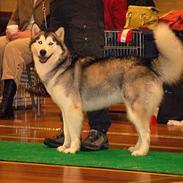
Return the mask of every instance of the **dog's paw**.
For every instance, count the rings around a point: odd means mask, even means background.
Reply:
[[[64,152],[67,148],[66,146],[59,146],[58,148],[57,146],[57,150],[60,152]]]
[[[56,149],[60,152],[62,152],[67,154],[71,153],[69,154],[74,154],[78,151],[76,149],[72,148],[68,148],[65,146],[60,146]]]
[[[138,150],[134,150],[131,154],[133,156],[144,156],[148,153],[147,152],[140,150],[136,149]]]
[[[78,150],[75,148],[68,148],[63,151],[63,152],[67,154],[75,154]]]
[[[128,150],[128,151],[133,152],[138,149],[136,148],[132,146],[133,147],[129,147]]]

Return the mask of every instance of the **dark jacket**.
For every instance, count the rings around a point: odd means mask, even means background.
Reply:
[[[42,9],[42,0],[37,0],[36,4],[35,4],[34,8],[32,8],[33,6],[34,0],[17,0],[17,5],[15,9],[12,14],[10,19],[8,25],[15,24],[19,25],[19,29],[22,31],[26,30],[30,22],[31,16],[33,15],[36,22],[39,26],[41,26],[44,19],[44,15]],[[45,3],[46,11],[46,15],[49,15],[49,11],[50,9],[49,4],[50,6],[50,0],[46,0]]]
[[[143,6],[154,6],[155,8],[155,4],[153,0],[127,0],[127,5],[129,6],[130,5]]]
[[[58,27],[63,26],[65,29],[65,41],[70,50],[78,55],[87,56],[101,57],[103,55],[104,37],[104,33],[103,10],[103,0],[53,0],[50,6],[51,6],[50,25],[52,29],[56,30]]]

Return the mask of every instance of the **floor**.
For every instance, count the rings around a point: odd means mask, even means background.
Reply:
[[[183,176],[141,172],[94,168],[77,167],[63,166],[45,165],[26,163],[10,162],[0,161],[0,183],[10,183],[8,182],[18,183],[24,182],[28,183],[33,181],[38,183],[47,182],[81,183],[93,183],[91,182],[100,183],[104,182],[113,183],[124,183],[128,182],[147,183],[151,182],[160,183],[179,182],[183,182]],[[41,114],[39,117],[36,111],[31,109],[27,110],[16,110],[16,120],[0,120],[0,140],[42,143],[45,137],[51,137],[55,135],[59,132],[61,125],[58,108],[53,103],[49,97],[43,101]],[[110,145],[110,147],[121,148],[127,148],[135,143],[137,139],[137,135],[134,127],[126,118],[125,109],[123,105],[115,105],[110,110],[110,115],[112,120],[112,124],[108,134]],[[156,124],[157,123],[151,125],[151,144],[150,149],[152,150],[176,152],[183,153],[183,127],[179,127]],[[82,135],[84,139],[87,136],[89,127],[88,128],[87,119],[85,119]]]

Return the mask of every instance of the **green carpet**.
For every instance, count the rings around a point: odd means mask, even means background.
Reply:
[[[76,154],[66,154],[56,151],[56,149],[48,148],[42,144],[32,143],[14,142],[0,141],[0,161],[6,161],[27,162],[44,164],[61,165],[77,166],[86,167],[94,167],[107,168],[127,170],[137,171],[154,172],[170,174],[174,174],[183,175],[183,153],[179,153],[161,152],[150,151],[148,155],[144,157],[135,157],[131,156],[127,150],[117,149],[112,149],[94,152],[80,152]]]

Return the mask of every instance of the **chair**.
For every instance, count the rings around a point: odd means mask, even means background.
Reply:
[[[44,97],[49,97],[49,95],[46,90],[44,86],[40,80],[39,77],[36,72],[34,65],[34,63],[31,63],[26,65],[27,82],[27,84],[28,84],[25,89],[29,94],[31,98],[32,102],[32,107],[35,109],[37,109],[37,115],[40,116],[41,114],[41,102],[43,101]]]

